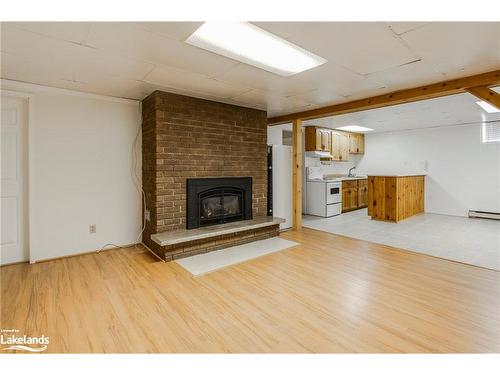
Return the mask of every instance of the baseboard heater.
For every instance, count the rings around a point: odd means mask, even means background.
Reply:
[[[471,218],[483,218],[496,220],[500,220],[500,213],[498,212],[492,212],[473,210],[469,210],[468,216]]]

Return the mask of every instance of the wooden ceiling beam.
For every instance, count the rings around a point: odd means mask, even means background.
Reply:
[[[488,87],[500,85],[500,70],[489,72],[471,76],[439,82],[437,83],[399,91],[358,100],[285,115],[273,117],[268,119],[268,125],[276,125],[291,122],[298,119],[305,120],[349,113],[371,109],[380,108],[393,105],[418,101],[466,92],[470,89],[480,87]],[[489,95],[491,104],[491,97],[496,103],[495,95]]]
[[[480,99],[490,104],[500,110],[500,94],[497,93],[486,86],[477,86],[479,87],[468,88],[466,91],[470,93]]]

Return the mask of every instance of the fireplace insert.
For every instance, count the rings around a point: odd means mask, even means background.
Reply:
[[[213,178],[187,179],[187,229],[192,229],[202,226],[218,224],[241,220],[247,220],[252,218],[252,177],[239,177],[231,178]]]

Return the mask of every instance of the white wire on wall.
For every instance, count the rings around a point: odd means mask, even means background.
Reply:
[[[138,174],[138,162],[141,157],[142,159],[142,154],[139,154],[138,150],[139,140],[143,141],[142,140],[142,103],[139,104],[139,113],[140,121],[132,149],[132,153],[133,163],[132,162],[133,173],[132,174],[135,180],[134,183],[138,191],[141,196],[142,202],[141,212],[142,222],[142,226],[139,234],[135,242],[136,247],[140,239],[142,243],[141,238],[146,226],[146,212],[147,208],[145,191],[144,191],[141,178]],[[142,166],[142,162],[140,165]]]
[[[133,182],[137,190],[141,197],[142,202],[141,211],[141,215],[142,219],[140,231],[133,245],[137,248],[137,244],[142,242],[141,238],[146,226],[146,212],[147,208],[146,203],[146,197],[145,193],[143,189],[142,182],[141,178],[138,173],[139,168],[138,166],[138,162],[142,155],[137,155],[139,154],[138,150],[139,140],[142,140],[142,103],[139,103],[139,115],[140,119],[137,131],[133,142],[131,151],[132,155],[132,159],[131,174]],[[112,243],[108,243],[103,246],[95,252],[99,253],[107,247],[112,246],[116,248],[123,248],[123,246],[117,245]]]

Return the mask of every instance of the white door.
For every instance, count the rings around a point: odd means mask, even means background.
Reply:
[[[27,112],[28,108],[26,99],[2,95],[0,104],[1,110],[1,192],[0,200],[1,212],[0,253],[0,265],[25,261],[29,260],[28,246],[27,183]]]

